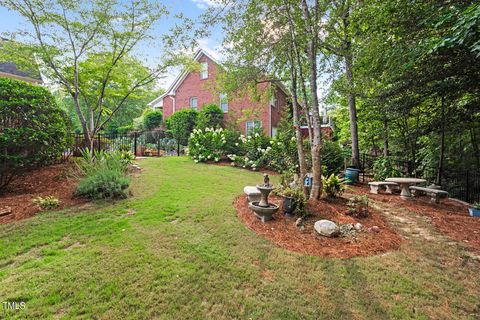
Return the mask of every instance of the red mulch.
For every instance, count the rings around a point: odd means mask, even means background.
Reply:
[[[8,223],[17,220],[25,219],[33,216],[42,210],[32,203],[32,199],[37,197],[54,196],[60,200],[60,204],[59,209],[86,202],[86,200],[74,197],[76,181],[66,175],[70,163],[64,163],[41,168],[27,173],[18,177],[8,185],[6,189],[0,196],[0,209],[7,207],[11,207],[13,213],[0,217],[0,224]]]
[[[341,198],[334,201],[320,200],[322,201],[309,202],[307,209],[312,215],[304,222],[305,228],[303,232],[295,226],[295,220],[284,217],[281,207],[274,215],[274,220],[263,223],[257,218],[249,208],[245,196],[238,196],[234,203],[240,220],[256,233],[269,240],[278,246],[288,250],[308,255],[344,258],[373,255],[398,249],[403,238],[390,228],[379,212],[371,208],[369,218],[357,219],[347,215],[346,200]],[[355,238],[347,237],[330,238],[318,235],[314,229],[314,223],[321,219],[327,219],[341,224],[348,223],[354,224],[360,222],[363,226],[362,231]],[[277,205],[281,205],[281,198],[272,196],[268,199]],[[377,233],[368,231],[367,228],[377,225],[381,230]]]
[[[352,191],[356,193],[367,194],[374,200],[392,204],[400,206],[418,214],[431,218],[432,223],[437,230],[455,240],[463,242],[474,252],[480,253],[480,218],[469,216],[468,210],[468,206],[450,199],[443,199],[440,204],[430,203],[430,197],[424,196],[410,200],[402,200],[399,195],[377,194],[370,194],[368,186],[352,187]]]

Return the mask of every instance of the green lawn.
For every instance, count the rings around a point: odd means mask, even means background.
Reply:
[[[242,190],[244,185],[261,181],[261,174],[228,167],[195,164],[187,158],[166,157],[142,160],[143,173],[133,181],[132,198],[112,204],[101,203],[59,212],[44,213],[26,221],[0,226],[0,301],[26,301],[26,310],[0,313],[0,317],[24,319],[90,318],[113,319],[409,319],[478,319],[480,315],[480,268],[478,263],[465,258],[459,246],[432,241],[412,240],[405,242],[400,251],[378,256],[343,260],[304,256],[286,251],[255,235],[237,219],[232,201]]]

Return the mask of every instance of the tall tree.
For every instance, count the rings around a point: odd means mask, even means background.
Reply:
[[[124,71],[125,63],[141,43],[152,38],[150,31],[155,23],[169,14],[164,6],[150,0],[132,0],[127,2],[116,0],[89,0],[83,1],[47,0],[43,1],[31,0],[1,0],[0,4],[18,13],[28,21],[30,28],[20,33],[22,43],[10,41],[8,45],[4,46],[3,55],[8,55],[9,60],[21,62],[26,60],[21,55],[34,55],[40,62],[47,77],[56,85],[60,86],[72,98],[85,140],[93,147],[93,138],[98,131],[107,124],[118,111],[122,109],[129,97],[156,80],[158,76],[169,65],[165,61],[157,66],[141,73],[135,72],[121,84],[122,91],[111,89],[119,85],[118,78]],[[113,92],[119,95],[112,97]]]

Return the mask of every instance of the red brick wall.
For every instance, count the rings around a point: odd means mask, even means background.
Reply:
[[[234,123],[237,128],[244,134],[246,130],[246,120],[261,120],[265,134],[271,135],[271,126],[276,127],[280,120],[281,110],[285,107],[287,99],[285,93],[279,89],[276,90],[277,100],[277,108],[270,108],[270,102],[266,97],[257,101],[250,99],[247,95],[230,98],[228,104],[228,111],[224,116],[225,123]],[[197,97],[199,111],[205,104],[213,103],[220,106],[219,89],[216,87],[217,65],[205,55],[201,55],[199,62],[208,62],[208,78],[201,80],[199,72],[190,72],[177,89],[175,95],[175,111],[187,108],[190,108],[190,97]],[[166,120],[174,111],[173,101],[171,97],[167,96],[163,98],[163,113]],[[257,85],[257,91],[261,92],[265,92],[269,85],[268,83],[262,83]],[[272,118],[272,126],[270,124],[270,109]],[[248,110],[247,116],[241,111]]]

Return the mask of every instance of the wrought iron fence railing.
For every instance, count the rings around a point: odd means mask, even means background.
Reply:
[[[70,145],[65,152],[65,156],[80,156],[83,149],[93,147],[94,150],[100,150],[110,152],[117,150],[130,151],[137,156],[167,156],[176,155],[182,152],[182,148],[169,134],[164,131],[156,130],[150,131],[142,131],[130,132],[122,134],[97,134],[90,145],[82,134],[73,133]]]
[[[450,197],[456,198],[469,203],[480,202],[480,172],[473,170],[450,170],[447,168],[441,172],[440,177],[438,168],[433,167],[421,164],[414,161],[391,156],[389,158],[391,164],[405,176],[421,178],[427,180],[427,184],[439,183],[443,189],[449,192]],[[360,168],[363,172],[372,173],[374,161],[382,157],[368,154],[362,154],[360,158]]]

